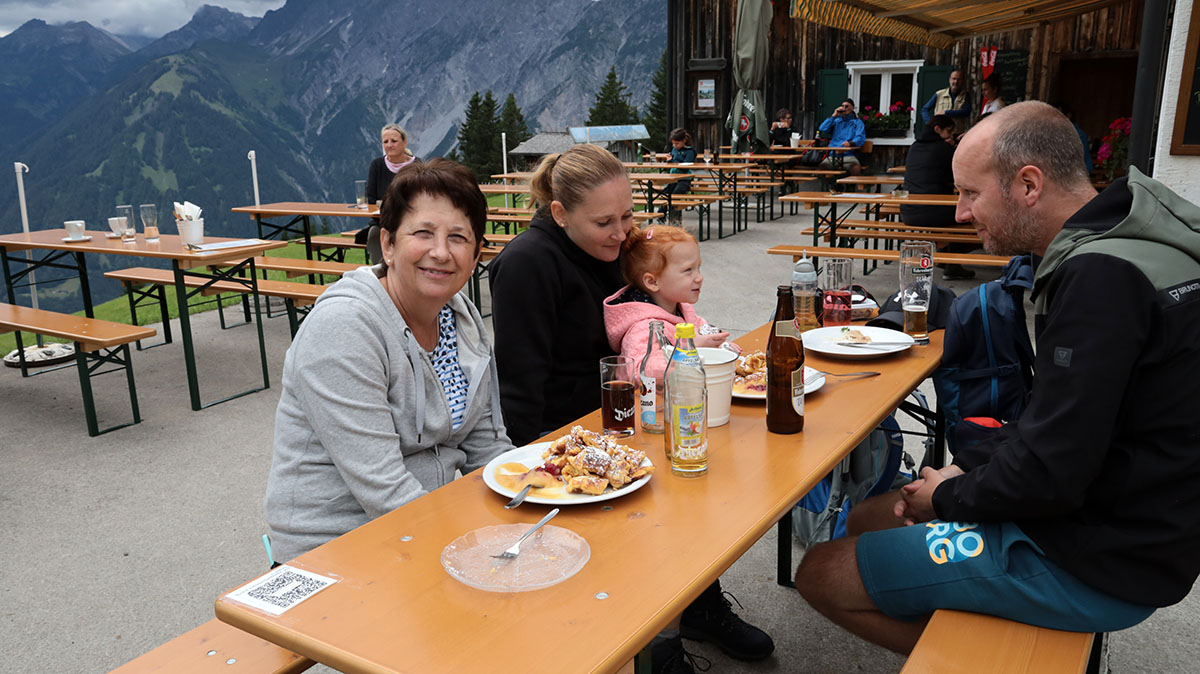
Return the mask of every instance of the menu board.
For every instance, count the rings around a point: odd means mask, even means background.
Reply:
[[[1026,96],[1026,85],[1029,66],[1029,52],[1025,50],[999,50],[996,55],[993,73],[998,73],[1001,80],[1001,98],[1007,105],[1024,100]]]

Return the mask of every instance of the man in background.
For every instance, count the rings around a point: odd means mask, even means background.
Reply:
[[[823,121],[819,127],[819,132],[829,134],[829,147],[861,147],[865,141],[865,124],[856,114],[854,100],[847,98],[836,108],[829,118]],[[862,174],[861,162],[853,152],[844,152],[832,153],[821,162],[820,167],[828,169],[840,166],[854,176]],[[842,155],[839,161],[834,155]]]
[[[922,118],[927,126],[934,115],[944,114],[955,121],[955,134],[960,135],[966,131],[972,109],[970,100],[966,90],[964,77],[961,70],[956,69],[949,74],[949,86],[936,92],[921,109]]]

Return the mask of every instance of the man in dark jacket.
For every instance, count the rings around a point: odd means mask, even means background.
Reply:
[[[954,194],[953,162],[955,121],[944,114],[932,117],[930,124],[908,149],[906,161],[903,188],[913,194]],[[903,224],[924,227],[947,227],[957,225],[954,206],[931,206],[901,205],[900,211]],[[973,278],[975,273],[959,264],[943,266],[943,279],[948,280],[959,280]]]
[[[1200,209],[1136,170],[1097,196],[1082,167],[1078,137],[1069,121],[1045,103],[1026,101],[995,112],[966,135],[954,159],[954,171],[959,192],[958,220],[974,224],[989,253],[1033,253],[1040,257],[1033,293],[1037,334],[1036,376],[1028,408],[991,440],[959,453],[944,469],[925,468],[917,481],[873,506],[888,506],[891,522],[876,517],[870,531],[812,548],[797,573],[797,586],[814,607],[854,633],[899,652],[909,652],[935,609],[949,608],[987,613],[1044,627],[1086,632],[1125,629],[1187,596],[1200,571],[1200,455],[1195,427],[1195,404],[1200,391]]]

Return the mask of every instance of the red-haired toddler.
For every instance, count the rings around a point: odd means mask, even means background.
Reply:
[[[604,301],[604,313],[607,335],[612,348],[640,363],[645,354],[652,320],[663,320],[667,341],[674,343],[674,324],[685,322],[696,324],[695,344],[699,347],[720,347],[729,335],[728,331],[705,334],[706,320],[697,315],[693,306],[698,299],[702,284],[700,249],[694,237],[681,228],[669,226],[653,226],[645,229],[633,228],[622,245],[620,264],[622,274],[628,284]]]

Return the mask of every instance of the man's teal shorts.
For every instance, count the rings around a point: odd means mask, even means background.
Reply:
[[[1045,557],[1039,547],[1013,523],[980,524],[934,521],[928,523],[862,534],[857,541],[856,553],[859,571],[870,598],[881,611],[894,618],[910,621],[927,616],[937,609],[954,609],[993,615],[1041,627],[1080,632],[1109,632],[1134,626],[1153,614],[1154,608],[1125,602],[1084,584]]]

